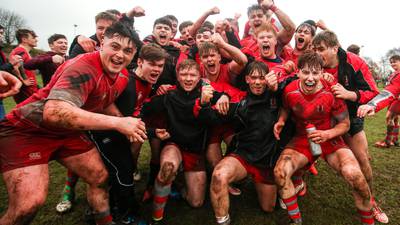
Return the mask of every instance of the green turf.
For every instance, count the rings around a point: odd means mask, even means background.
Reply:
[[[304,197],[300,198],[299,202],[305,225],[340,225],[361,224],[358,219],[352,198],[350,188],[331,170],[327,167],[325,161],[319,160],[317,166],[319,173],[318,177],[307,176],[306,180],[308,187],[308,194]],[[374,183],[375,195],[390,218],[390,224],[400,225],[400,215],[397,211],[400,207],[400,178],[399,174],[400,148],[382,149],[370,147],[370,153],[372,157],[372,163],[374,174]],[[37,225],[48,224],[56,225],[84,224],[83,213],[87,205],[85,197],[85,186],[79,181],[77,192],[77,199],[72,212],[64,215],[58,215],[55,211],[55,206],[60,197],[60,192],[63,186],[65,175],[65,169],[53,161],[50,165],[50,184],[47,202],[39,212],[33,223]],[[230,212],[235,225],[288,224],[287,215],[285,210],[278,210],[271,214],[263,213],[259,208],[254,187],[250,180],[246,180],[241,186],[243,194],[237,197],[231,197],[231,208]],[[208,195],[204,206],[199,209],[190,208],[184,201],[170,200],[166,207],[166,224],[177,225],[199,225],[214,224],[214,218]],[[376,141],[382,139],[385,131],[384,112],[380,112],[377,116],[367,119],[365,128],[370,146]],[[138,166],[145,176],[138,184],[138,194],[142,195],[148,169],[149,151],[147,143],[142,150]],[[5,211],[7,204],[7,196],[4,183],[0,180],[0,212]],[[151,204],[145,204],[143,208],[146,216],[150,215]],[[5,99],[5,104],[8,111],[15,104],[9,99]]]

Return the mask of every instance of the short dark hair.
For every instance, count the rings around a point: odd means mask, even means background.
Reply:
[[[101,20],[109,20],[115,22],[117,21],[117,19],[116,15],[113,14],[109,12],[102,12],[98,13],[95,17],[95,20],[96,24],[99,20],[103,19]]]
[[[259,10],[263,11],[262,7],[258,4],[254,4],[254,5],[249,6],[247,10],[247,12],[248,18],[252,12],[255,11]]]
[[[174,15],[169,14],[165,16],[167,18],[172,21],[174,21],[178,22],[177,16],[176,18]]]
[[[400,55],[399,55],[395,54],[397,55],[392,55],[389,59],[390,62],[395,61],[400,61]]]
[[[180,73],[178,72],[184,69],[187,69],[194,68],[198,71],[200,72],[200,68],[198,63],[195,61],[191,59],[186,59],[182,61],[177,67],[177,72]]]
[[[245,74],[246,76],[250,75],[255,72],[257,72],[261,74],[265,75],[269,73],[269,68],[265,63],[258,61],[253,61],[246,67]]]
[[[16,31],[16,35],[15,35],[19,44],[22,43],[22,39],[24,38],[28,38],[28,37],[30,33],[33,37],[37,37],[36,33],[32,30],[26,29],[19,29]]]
[[[0,23],[0,29],[4,29],[4,28]]]
[[[109,9],[104,12],[110,13],[116,16],[122,15],[120,14],[122,13],[118,10],[116,9]]]
[[[214,44],[210,42],[206,42],[202,43],[199,47],[198,45],[199,52],[198,50],[199,53],[200,58],[201,57],[205,54],[207,54],[211,52],[211,51],[215,51],[215,52],[219,53],[219,51],[218,47]]]
[[[148,61],[158,61],[164,59],[165,59],[169,56],[167,52],[162,48],[158,45],[151,43],[148,44],[143,46],[140,51],[138,57],[141,59]]]
[[[316,28],[315,22],[311,20],[308,20],[304,22],[297,27],[295,31],[296,33],[300,28],[305,27],[311,28],[310,29],[312,37],[313,36],[315,36],[317,27]]]
[[[48,38],[48,44],[52,44],[56,41],[60,39],[67,39],[65,35],[61,34],[54,34]]]
[[[192,21],[185,21],[180,24],[178,29],[180,30],[178,31],[182,33],[183,30],[188,27],[194,24],[193,23]]]
[[[214,24],[213,23],[209,21],[205,21],[202,25],[202,27],[206,27],[210,29],[211,30],[215,29],[214,28]]]
[[[360,51],[360,47],[359,46],[355,44],[350,44],[352,45],[348,46],[347,51],[351,52],[357,55],[359,55]]]
[[[339,40],[338,39],[336,35],[333,31],[326,30],[319,33],[313,38],[312,45],[318,45],[322,44],[322,41],[328,47],[333,47],[340,46]]]
[[[170,20],[171,19],[169,19],[166,17],[162,17],[160,18],[159,18],[154,21],[153,28],[154,30],[154,27],[158,24],[163,24],[169,26],[172,31],[172,24]]]
[[[137,36],[132,33],[135,32],[131,30],[122,23],[120,22],[116,22],[111,25],[111,26],[107,28],[104,34],[104,37],[110,38],[114,38],[112,37],[117,34],[118,35],[121,37],[129,38],[129,42],[131,42],[134,44],[135,48],[138,48],[136,37]]]
[[[322,69],[323,67],[323,60],[321,56],[317,53],[313,51],[309,50],[308,50],[298,58],[298,66],[297,64],[298,69],[302,69],[306,67],[307,65],[309,68]]]
[[[199,28],[196,34],[201,34],[208,31],[209,32],[212,34],[215,33],[207,27],[203,26]]]

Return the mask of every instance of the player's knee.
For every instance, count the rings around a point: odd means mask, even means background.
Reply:
[[[103,167],[101,168],[100,168],[94,172],[93,172],[91,177],[88,180],[88,184],[92,186],[96,186],[96,187],[104,185],[107,181],[108,177],[108,173],[106,169]]]
[[[214,171],[212,175],[211,186],[211,190],[214,192],[219,192],[221,191],[223,187],[228,185],[228,177],[226,173],[221,169],[217,167]]]
[[[195,208],[198,208],[202,206],[204,203],[204,199],[190,199],[189,201],[188,199],[188,203],[191,207]]]
[[[363,175],[359,169],[355,166],[349,165],[345,166],[344,165],[341,169],[341,172],[344,178],[354,187],[356,187],[363,183],[365,183],[365,179]]]
[[[165,182],[170,182],[174,179],[175,175],[175,171],[178,170],[176,169],[174,163],[170,161],[164,161],[161,166],[160,172],[159,173],[159,177],[160,181]]]
[[[270,203],[265,204],[265,203],[261,205],[261,209],[265,212],[268,213],[272,213],[274,211],[275,203],[272,203],[268,204]]]
[[[24,200],[24,203],[19,205],[15,208],[15,214],[18,222],[19,221],[30,221],[34,217],[41,206],[44,205],[45,201],[45,196],[39,194],[34,197],[32,197]],[[25,223],[20,223],[23,224]]]
[[[364,164],[361,166],[360,164],[362,172],[368,182],[372,180],[373,175],[372,174],[372,169],[369,163],[368,164]]]
[[[285,172],[285,171],[282,166],[276,166],[274,169],[274,175],[276,183],[279,188],[282,188],[285,184],[286,178],[287,180],[287,176]]]

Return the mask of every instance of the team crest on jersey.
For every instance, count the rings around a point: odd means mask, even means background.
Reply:
[[[318,105],[316,108],[317,112],[322,113],[324,112],[324,108],[323,105]]]

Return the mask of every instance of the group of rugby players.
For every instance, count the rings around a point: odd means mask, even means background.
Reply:
[[[143,142],[148,140],[151,148],[150,169],[144,199],[151,199],[153,206],[151,224],[164,224],[164,209],[172,189],[177,189],[191,207],[202,207],[208,187],[217,224],[231,224],[229,213],[229,194],[241,194],[235,183],[249,176],[253,179],[260,206],[264,212],[273,212],[277,201],[288,211],[290,224],[303,224],[296,196],[305,194],[307,188],[302,175],[312,167],[320,155],[352,188],[355,204],[362,224],[387,223],[388,218],[375,201],[372,189],[372,173],[366,136],[363,130],[363,117],[372,114],[396,99],[400,92],[397,73],[393,75],[387,88],[380,94],[364,60],[352,53],[343,50],[334,32],[328,30],[322,21],[307,20],[296,27],[288,15],[270,0],[259,0],[257,4],[250,6],[247,11],[248,19],[243,38],[239,39],[238,14],[234,18],[218,21],[214,25],[206,20],[209,16],[220,13],[216,6],[207,11],[195,22],[186,21],[178,25],[176,17],[169,15],[155,20],[152,34],[141,40],[134,29],[134,17],[145,16],[144,8],[136,7],[126,13],[110,10],[98,14],[95,19],[97,32],[91,37],[77,36],[72,43],[67,61],[67,41],[65,36],[56,34],[49,38],[50,52],[31,58],[29,52],[36,44],[36,33],[24,29],[17,32],[18,47],[12,51],[8,63],[2,54],[1,70],[10,72],[0,72],[1,97],[12,95],[19,104],[0,122],[0,167],[8,193],[8,208],[0,220],[0,224],[29,224],[46,198],[49,184],[48,161],[56,160],[68,169],[62,200],[55,209],[63,214],[71,208],[75,192],[74,188],[79,177],[87,184],[88,216],[98,225],[125,224],[145,224],[137,216],[138,204],[135,199],[134,180],[138,158]],[[40,69],[45,86],[38,89],[33,69]],[[175,177],[182,171],[186,183],[182,189],[174,185]],[[400,57],[393,56],[394,68],[399,71]],[[309,146],[321,147],[321,154],[313,154]],[[222,140],[228,147],[224,155],[221,147]],[[175,39],[178,27],[181,34],[181,38]],[[311,126],[317,128],[309,133],[306,129]],[[289,43],[294,36],[294,49]],[[211,184],[207,183],[207,175],[211,176]],[[207,173],[207,163],[211,170]]]

